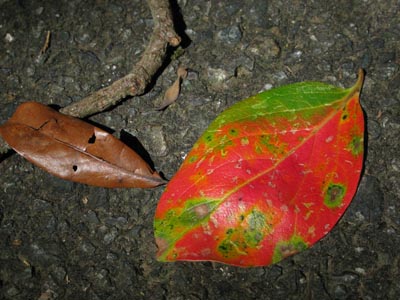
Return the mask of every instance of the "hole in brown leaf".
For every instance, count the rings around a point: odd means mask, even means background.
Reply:
[[[94,144],[96,140],[96,136],[93,132],[93,135],[88,139],[88,143],[90,144]]]
[[[75,173],[78,169],[78,166],[77,165],[73,165],[72,168]]]

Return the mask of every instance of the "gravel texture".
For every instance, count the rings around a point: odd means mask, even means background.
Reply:
[[[231,104],[265,89],[299,81],[315,80],[346,87],[353,85],[359,66],[367,70],[362,99],[368,128],[367,151],[363,176],[356,197],[344,216],[331,233],[309,250],[269,267],[245,269],[210,263],[160,263],[155,260],[156,247],[153,238],[152,218],[163,187],[149,190],[133,189],[103,189],[68,182],[51,176],[14,154],[0,157],[0,299],[284,299],[400,299],[400,293],[400,144],[400,3],[396,0],[312,1],[264,0],[199,1],[173,0],[178,32],[184,37],[183,46],[176,50],[145,96],[128,99],[113,109],[89,118],[128,142],[137,139],[160,171],[168,178],[172,177],[195,141],[212,120]],[[98,1],[22,1],[0,0],[0,124],[8,119],[19,104],[30,99],[62,107],[116,80],[128,72],[144,51],[152,30],[151,14],[144,0]],[[154,110],[164,91],[175,81],[177,65],[184,65],[190,69],[177,102],[163,111]],[[39,55],[49,29],[52,43],[45,54]]]

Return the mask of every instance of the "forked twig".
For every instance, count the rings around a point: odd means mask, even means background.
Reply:
[[[181,39],[174,30],[173,19],[171,10],[169,0],[147,0],[154,21],[154,25],[152,35],[146,49],[141,58],[134,67],[130,73],[114,82],[109,86],[101,89],[93,93],[79,101],[71,104],[61,109],[62,113],[73,116],[82,118],[102,111],[116,104],[124,98],[128,96],[133,96],[142,94],[154,75],[162,65],[165,57],[168,45],[175,47],[180,44]],[[10,149],[0,136],[0,153],[4,153]]]

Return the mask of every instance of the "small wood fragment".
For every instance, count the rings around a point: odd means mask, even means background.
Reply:
[[[180,87],[182,80],[186,78],[187,76],[187,69],[183,67],[178,67],[177,74],[177,78],[174,82],[167,90],[164,95],[163,101],[162,102],[160,106],[155,110],[162,110],[164,109],[176,101],[179,95],[180,91]]]
[[[46,39],[44,44],[39,53],[39,56],[45,54],[48,49],[50,44],[51,32],[52,31],[47,31]]]

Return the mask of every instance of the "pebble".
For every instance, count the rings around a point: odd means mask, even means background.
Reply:
[[[80,246],[81,250],[89,255],[92,255],[96,249],[92,243],[88,241],[82,241],[80,244]]]
[[[141,231],[144,229],[143,226],[139,225],[134,226],[127,234],[127,238],[128,237],[133,240],[137,239],[140,235]]]
[[[42,247],[35,243],[32,243],[30,246],[31,253],[30,258],[30,262],[34,265],[36,265],[47,266],[57,262],[58,258],[53,255],[48,253],[50,250],[50,248],[44,246]],[[49,246],[51,245],[46,245]]]
[[[397,99],[389,97],[381,97],[383,98],[379,100],[379,105],[383,106],[384,107],[394,107],[400,105],[400,99]]]
[[[108,252],[106,256],[106,259],[110,261],[116,261],[118,259],[118,255],[114,254],[116,253]]]
[[[334,298],[337,299],[346,299],[346,297],[348,293],[346,287],[343,285],[337,285],[334,290]]]
[[[380,72],[382,72],[382,77],[387,80],[389,80],[393,77],[396,72],[398,68],[398,67],[393,64],[380,68]]]
[[[363,69],[367,69],[371,64],[372,62],[372,56],[370,52],[368,52],[364,54],[361,61],[361,66]]]
[[[367,123],[367,130],[369,138],[373,140],[376,139],[380,137],[382,132],[382,129],[380,125],[377,121],[370,119],[369,119]]]
[[[7,296],[12,299],[13,298],[19,294],[21,292],[14,286],[12,286],[5,291],[6,296]]]
[[[85,33],[81,34],[80,36],[78,36],[77,40],[82,43],[89,43],[92,39],[89,33]]]
[[[273,88],[273,84],[269,83],[265,83],[267,84],[264,84],[263,89],[258,92],[268,91],[266,90],[271,90]]]
[[[32,77],[35,73],[35,68],[31,67],[27,67],[26,72],[27,76]]]
[[[132,35],[132,30],[128,28],[128,29],[123,30],[122,34],[121,35],[121,39],[124,41],[128,41]]]
[[[279,71],[277,72],[272,75],[275,80],[278,81],[282,81],[288,79],[288,78],[285,72],[283,71]]]
[[[159,125],[154,125],[146,128],[143,132],[143,139],[140,140],[142,141],[144,145],[146,150],[148,151],[151,156],[163,156],[167,155],[168,151],[166,140],[164,135],[164,131],[163,126]]]
[[[28,281],[29,280],[33,277],[34,273],[32,272],[34,272],[32,267],[29,267],[25,268],[23,272],[22,271],[21,276],[18,276],[19,281],[20,280],[24,280]]]
[[[264,28],[268,26],[268,21],[266,16],[268,16],[268,8],[269,4],[268,1],[262,0],[256,0],[258,1],[253,1],[253,2],[252,6],[248,10],[246,21],[247,22],[252,26],[253,24],[260,27]]]
[[[353,71],[357,69],[357,67],[354,62],[346,62],[341,65],[341,68],[343,73],[343,77],[348,78],[353,78],[355,79],[357,75],[355,71]]]
[[[236,44],[240,41],[242,37],[242,33],[238,25],[234,25],[229,27],[228,27],[221,30],[217,32],[217,38],[223,42],[228,44],[231,45]]]
[[[35,14],[37,15],[41,15],[44,10],[44,7],[40,6],[42,7],[37,7],[39,8],[35,9]]]
[[[62,284],[64,281],[67,274],[67,273],[64,267],[60,266],[52,266],[52,270],[51,273],[53,277],[57,282]]]
[[[40,199],[34,199],[32,202],[32,208],[33,210],[42,212],[50,209],[52,205],[48,202]]]
[[[221,68],[216,68],[209,67],[207,70],[208,80],[213,84],[218,84],[223,82],[227,80],[230,76],[227,71]]]
[[[111,227],[110,232],[109,232],[105,234],[103,240],[107,245],[113,242],[118,235],[118,230],[116,228],[112,228]]]
[[[347,273],[342,276],[339,277],[343,280],[343,282],[349,283],[354,282],[359,279],[359,276],[353,273]],[[358,253],[362,252],[362,247],[361,250],[357,249],[355,250],[358,251]],[[358,248],[360,248],[359,246]]]
[[[394,52],[384,52],[379,55],[379,60],[382,64],[391,62],[395,61],[396,57],[396,53]]]
[[[107,286],[108,286],[110,282],[109,278],[109,274],[108,270],[104,269],[102,269],[98,272],[95,272],[94,276],[95,280],[95,284],[102,287]]]
[[[67,42],[70,38],[71,34],[67,31],[64,30],[64,31],[57,32],[57,37],[59,40],[59,41],[63,42]]]
[[[264,60],[268,60],[276,58],[280,55],[281,50],[277,42],[271,37],[257,37],[251,41],[246,51],[249,55],[253,55],[263,59]]]
[[[93,210],[89,210],[83,217],[83,218],[86,223],[99,224],[99,220],[96,214]]]
[[[117,228],[121,228],[128,223],[128,221],[125,217],[119,216],[121,217],[111,217],[106,219],[105,222],[108,225],[116,226]]]
[[[239,66],[244,68],[249,71],[252,71],[254,68],[254,63],[255,65],[254,59],[253,59],[246,55],[242,55],[233,61],[235,64],[235,68],[237,68]]]
[[[366,270],[365,269],[360,267],[356,267],[355,270],[358,274],[365,275],[366,274]]]
[[[13,37],[10,33],[6,33],[5,37],[5,41],[10,43],[14,41],[15,40],[14,35]]]
[[[108,9],[112,12],[116,14],[121,14],[123,12],[124,8],[119,5],[112,3],[108,6]]]
[[[400,159],[396,157],[392,159],[391,162],[391,166],[392,170],[396,172],[400,172]]]

